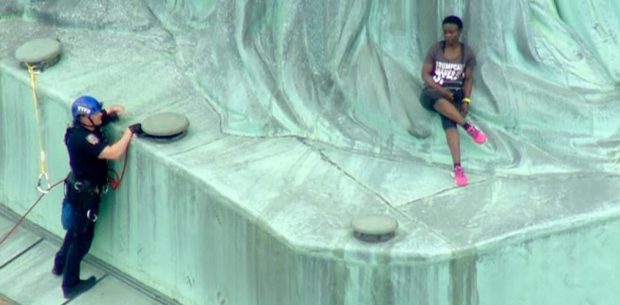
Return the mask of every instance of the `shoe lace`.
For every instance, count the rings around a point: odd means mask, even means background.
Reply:
[[[470,134],[470,135],[475,137],[478,136],[479,132],[479,130],[475,127],[472,125],[467,129],[468,134]]]
[[[454,168],[454,172],[456,177],[460,177],[464,176],[464,172],[462,168],[463,167],[457,166]]]

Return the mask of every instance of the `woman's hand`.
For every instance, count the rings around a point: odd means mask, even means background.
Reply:
[[[467,103],[462,103],[461,107],[460,112],[463,117],[466,117],[467,113],[468,115],[469,109],[469,104]]]
[[[454,101],[454,94],[450,90],[446,88],[442,88],[441,92],[440,90],[442,97],[443,97],[449,101],[451,102]]]

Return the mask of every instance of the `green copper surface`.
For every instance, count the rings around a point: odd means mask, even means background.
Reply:
[[[106,132],[115,140],[126,126],[163,111],[183,113],[192,124],[185,137],[170,144],[134,139],[129,152],[127,173],[119,190],[105,195],[92,254],[183,304],[355,305],[364,304],[474,305],[611,304],[615,300],[619,285],[620,220],[619,171],[620,94],[617,56],[620,7],[614,0],[560,1],[537,0],[407,1],[119,1],[8,1],[0,3],[0,203],[21,214],[37,196],[38,159],[37,130],[28,76],[13,55],[17,48],[32,37],[58,37],[63,45],[62,61],[39,75],[37,81],[51,181],[64,178],[68,169],[66,150],[62,141],[66,125],[70,122],[69,104],[76,96],[89,93],[108,104],[125,103],[128,113]],[[462,15],[465,25],[462,38],[477,52],[471,120],[487,132],[489,143],[478,147],[463,133],[461,144],[463,163],[472,183],[466,188],[455,188],[450,175],[451,161],[438,118],[419,105],[421,63],[429,46],[441,38],[440,19],[449,14]],[[351,220],[369,214],[388,215],[398,222],[398,233],[387,242],[369,244],[353,238]],[[53,190],[29,218],[56,235],[63,234],[59,219],[62,190]]]

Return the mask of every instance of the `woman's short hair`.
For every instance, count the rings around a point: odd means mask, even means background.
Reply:
[[[442,26],[446,24],[454,24],[459,28],[457,29],[462,30],[463,26],[463,22],[462,21],[459,17],[454,15],[449,15],[451,16],[448,16],[443,19]]]

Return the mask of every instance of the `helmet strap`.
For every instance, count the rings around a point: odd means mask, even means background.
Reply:
[[[91,116],[86,116],[86,117],[90,123],[90,124],[84,122],[84,120],[80,119],[79,122],[79,124],[87,128],[93,128],[93,129],[97,127],[93,121],[90,117]]]

